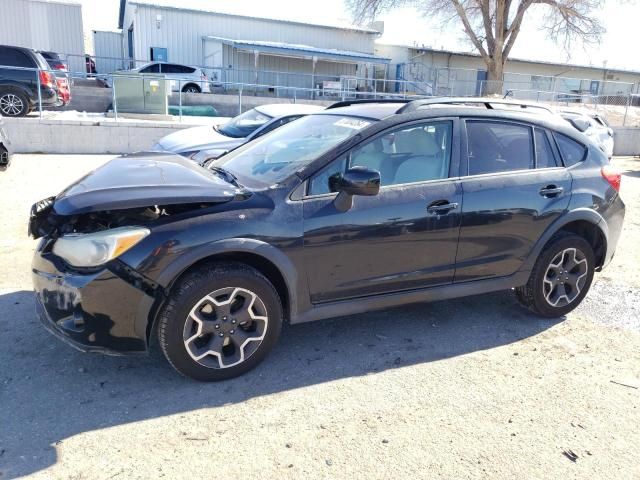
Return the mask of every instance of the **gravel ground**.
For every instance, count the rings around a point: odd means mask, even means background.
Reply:
[[[9,170],[0,175],[0,263],[3,273],[0,283],[0,478],[86,479],[211,478],[493,478],[640,478],[640,262],[640,160],[618,158],[614,162],[625,171],[622,194],[627,204],[626,228],[614,261],[598,278],[584,304],[565,319],[539,320],[521,309],[507,292],[289,327],[274,352],[259,368],[240,378],[217,384],[199,384],[177,376],[156,352],[149,357],[109,357],[79,353],[45,333],[34,316],[28,264],[35,243],[26,237],[27,212],[32,203],[54,192],[111,157],[18,156]]]

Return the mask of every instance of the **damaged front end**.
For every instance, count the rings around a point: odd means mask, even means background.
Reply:
[[[150,155],[115,159],[73,184],[56,197],[49,197],[34,204],[30,212],[29,235],[40,240],[33,259],[32,272],[38,314],[48,330],[82,350],[112,353],[139,352],[147,349],[149,319],[164,297],[165,290],[118,258],[131,248],[141,248],[143,252],[154,248],[153,229],[173,216],[190,215],[214,205],[231,201],[241,195],[237,188],[202,168],[178,157]]]

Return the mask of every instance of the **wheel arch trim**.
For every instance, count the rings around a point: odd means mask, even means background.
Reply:
[[[297,308],[298,273],[292,261],[278,248],[260,240],[245,238],[234,238],[221,240],[206,244],[192,250],[179,257],[160,273],[155,280],[166,289],[170,289],[176,280],[188,269],[199,262],[220,255],[241,254],[245,253],[260,257],[269,262],[278,270],[284,281],[289,305],[283,305],[284,308],[288,308],[291,315],[296,315]]]
[[[609,242],[609,233],[607,224],[599,213],[589,208],[579,208],[568,212],[551,224],[537,242],[520,269],[531,271],[535,263],[542,250],[552,237],[565,226],[573,222],[580,221],[585,221],[592,224],[598,228],[604,239],[605,243],[605,258]]]

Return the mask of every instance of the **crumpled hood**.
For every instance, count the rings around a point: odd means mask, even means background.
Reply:
[[[224,135],[218,132],[211,126],[202,126],[181,130],[170,134],[162,138],[158,143],[159,150],[175,153],[189,152],[196,151],[214,149],[229,149],[234,148],[244,143],[245,138],[232,138]]]
[[[56,197],[53,208],[58,215],[73,215],[91,212],[137,208],[159,205],[171,205],[195,203],[215,203],[231,201],[235,196],[237,188],[213,173],[187,159],[177,155],[157,153],[141,153],[116,158],[95,170],[67,188]]]

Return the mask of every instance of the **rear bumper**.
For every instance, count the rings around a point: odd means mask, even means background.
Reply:
[[[606,267],[611,261],[614,255],[620,237],[622,232],[625,213],[625,205],[619,195],[616,195],[616,197],[607,209],[605,213],[604,220],[606,223],[608,231],[607,243],[607,247],[602,267]]]
[[[32,276],[36,300],[36,312],[46,329],[62,340],[80,350],[113,354],[144,352],[147,348],[146,328],[154,299],[107,268],[89,273],[68,272],[53,255],[42,251],[42,246],[46,244],[46,240],[40,244],[35,253],[32,266]]]
[[[55,88],[41,88],[40,99],[43,106],[55,106],[59,103],[58,92]],[[31,101],[32,106],[37,108],[39,100],[37,90],[36,90],[35,94]]]

